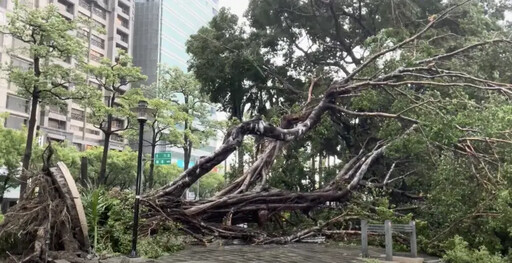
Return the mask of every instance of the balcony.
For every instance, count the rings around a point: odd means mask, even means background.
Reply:
[[[104,55],[101,54],[93,50],[91,50],[89,54],[89,56],[90,60],[100,63],[104,56]]]
[[[64,109],[58,106],[52,105],[50,107],[49,105],[49,110],[52,114],[53,113],[61,115],[66,115],[67,113],[68,112]]]
[[[130,14],[130,7],[125,5],[121,3],[119,3],[119,4],[116,8],[116,12],[119,14],[123,15],[123,16],[128,18],[129,20]]]
[[[65,131],[66,129],[66,122],[64,121],[50,118],[49,120],[48,118],[48,127],[54,129],[61,130]]]
[[[90,7],[90,3],[89,3],[85,0],[79,0],[79,6],[85,9],[89,10],[91,6]]]
[[[57,4],[60,13],[67,18],[73,19],[74,13],[74,5],[66,0],[58,0],[58,6]]]
[[[117,43],[122,45],[126,47],[127,49],[128,45],[128,41],[129,41],[127,36],[124,36],[117,34],[115,40],[116,38]]]
[[[84,111],[76,109],[72,109],[71,114],[71,119],[79,121],[84,121],[85,117],[84,115]]]

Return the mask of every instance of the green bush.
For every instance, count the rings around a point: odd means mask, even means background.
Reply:
[[[121,254],[128,255],[131,251],[131,245],[133,217],[133,205],[135,198],[134,194],[130,191],[122,191],[117,188],[108,191],[98,190],[87,192],[83,199],[84,205],[88,214],[88,221],[91,240],[98,240],[97,245],[94,249],[99,255],[112,254]],[[140,256],[152,258],[175,252],[183,248],[183,242],[179,234],[177,224],[173,223],[167,223],[158,227],[158,231],[153,230],[150,234],[148,230],[144,231],[144,219],[140,218],[139,225],[138,252]],[[141,207],[141,216],[145,211],[144,207]],[[101,198],[97,198],[100,191]]]
[[[454,238],[447,242],[447,247],[449,248],[443,258],[445,262],[450,263],[504,263],[508,262],[507,258],[501,256],[497,254],[493,255],[483,246],[478,249],[479,250],[469,248],[468,242],[464,241],[460,236],[455,236]]]

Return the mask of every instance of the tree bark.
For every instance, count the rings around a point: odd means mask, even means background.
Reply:
[[[30,165],[31,155],[32,157],[33,140],[34,142],[36,123],[38,106],[40,97],[40,92],[36,85],[32,94],[31,108],[30,113],[28,124],[28,131],[27,135],[25,151],[23,157],[22,165],[23,169],[20,180],[20,199],[23,199],[24,195],[26,191],[28,178],[29,177],[28,173]]]
[[[102,157],[98,181],[99,185],[105,185],[106,183],[106,169],[108,157],[109,145],[111,134],[109,133],[105,133],[104,136],[105,136],[104,140]]]
[[[0,195],[0,208],[2,207],[3,199],[4,199],[4,195],[7,189],[7,185],[10,179],[10,174],[8,174],[10,173],[6,174],[5,179],[4,177],[2,189]],[[2,212],[1,210],[0,212]]]
[[[99,178],[99,185],[103,185],[106,184],[106,168],[107,164],[109,147],[110,143],[110,139],[112,134],[112,126],[113,118],[112,114],[108,114],[107,116],[106,127],[103,129],[101,129],[104,134],[104,140],[102,157],[98,180]],[[111,108],[115,106],[114,105],[116,95],[117,94],[113,93],[109,101],[109,105],[106,106]]]
[[[156,144],[155,137],[153,137],[153,141],[151,145],[151,155],[149,171],[148,180],[148,187],[149,189],[153,189],[154,185],[154,161],[156,148]]]
[[[321,153],[319,155],[318,172],[318,186],[321,188],[323,185],[323,157]]]
[[[187,146],[183,147],[184,155],[184,170],[187,170],[189,168],[189,164],[190,162],[192,149],[191,147],[191,143],[187,142]]]
[[[26,191],[28,178],[28,173],[32,152],[33,143],[36,124],[37,112],[40,96],[40,91],[37,85],[34,85],[32,93],[31,110],[29,118],[28,127],[28,131],[25,150],[22,163],[22,171],[20,181],[20,200],[22,200]],[[34,66],[33,72],[36,79],[41,76],[40,63],[40,58],[36,56],[33,58]]]

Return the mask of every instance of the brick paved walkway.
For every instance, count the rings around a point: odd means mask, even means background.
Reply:
[[[361,263],[365,261],[360,258],[360,247],[355,245],[353,246],[338,246],[333,244],[327,245],[296,243],[298,244],[280,245],[254,246],[245,245],[235,246],[225,246],[211,245],[207,247],[199,246],[193,246],[169,256],[165,256],[157,260],[139,258],[135,259],[119,258],[114,258],[100,261],[103,263],[183,263],[251,263],[330,263],[334,262],[339,263]],[[369,252],[371,258],[375,258],[384,259],[384,249],[370,247]],[[429,261],[435,259],[426,257],[427,262],[439,262],[437,261]],[[395,253],[404,255],[404,253]]]
[[[163,263],[180,263],[184,262],[193,263],[220,263],[247,262],[272,263],[295,262],[311,263],[344,262],[350,263],[355,262],[364,262],[359,258],[360,254],[360,248],[356,246],[350,247],[337,247],[332,245],[300,244],[258,246],[227,246],[221,247],[217,246],[207,247],[191,247],[170,256],[164,257],[158,260]],[[381,255],[377,252],[373,251],[372,255],[376,257]]]

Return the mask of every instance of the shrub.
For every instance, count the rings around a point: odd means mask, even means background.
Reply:
[[[443,258],[445,262],[450,263],[505,263],[509,261],[500,255],[493,255],[483,246],[478,249],[470,249],[467,242],[463,240],[460,236],[455,236],[454,238],[447,242],[447,247],[449,248]]]
[[[121,254],[128,255],[131,251],[131,245],[133,217],[133,204],[135,197],[131,191],[122,191],[115,188],[109,191],[97,190],[85,193],[92,196],[86,196],[82,199],[87,211],[96,211],[96,215],[88,214],[88,219],[91,241],[97,234],[98,246],[94,248],[97,253],[101,255],[110,254]],[[172,222],[159,226],[158,231],[144,231],[144,225],[145,221],[142,217],[139,222],[140,228],[138,242],[138,251],[139,255],[144,257],[155,258],[166,254],[175,252],[183,248],[183,243],[178,231],[178,225]],[[145,211],[144,207],[141,207],[141,216]],[[99,206],[102,209],[91,209],[95,206]],[[99,192],[101,192],[101,198],[97,198]]]

